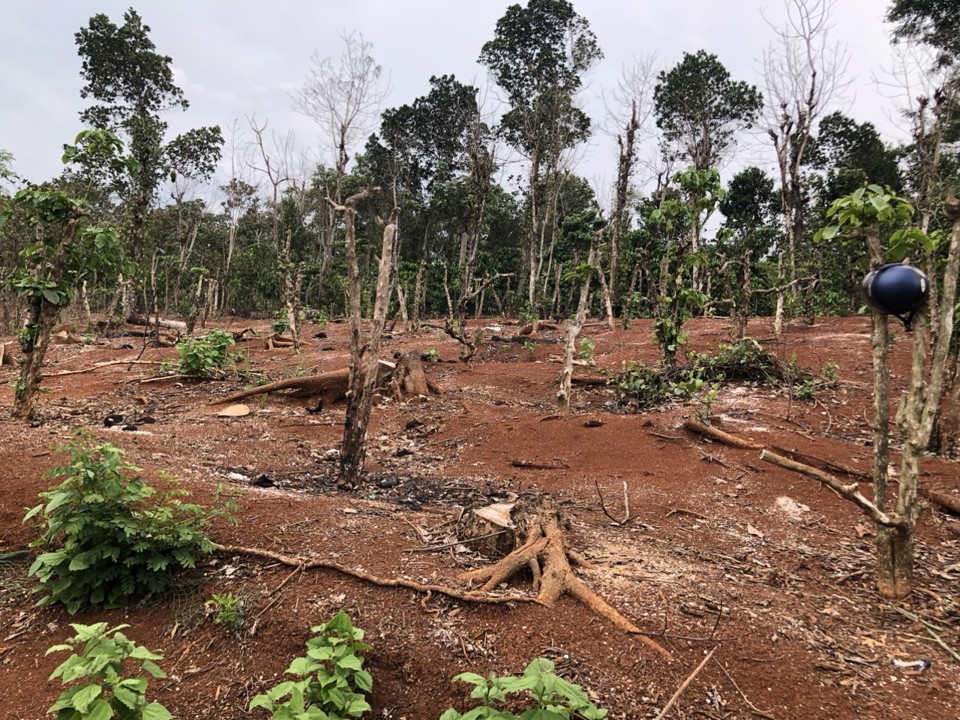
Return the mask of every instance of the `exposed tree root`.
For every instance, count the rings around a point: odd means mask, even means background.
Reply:
[[[641,641],[671,661],[672,656],[663,646],[643,634],[641,630],[577,577],[571,567],[558,508],[548,496],[541,495],[529,500],[518,501],[511,514],[520,546],[495,564],[469,571],[460,575],[464,579],[483,583],[481,590],[488,593],[522,569],[529,568],[533,575],[534,587],[538,593],[537,602],[550,607],[564,594],[568,594],[597,614],[611,621],[615,626],[628,633],[639,634]]]
[[[512,602],[535,602],[531,597],[516,595],[494,595],[486,592],[461,591],[441,585],[426,584],[402,578],[384,578],[331,561],[318,559],[310,560],[298,558],[259,548],[228,545],[215,545],[215,550],[220,552],[253,556],[272,560],[287,566],[298,568],[302,570],[319,569],[331,570],[382,587],[403,588],[421,592],[435,593],[466,602],[485,604],[502,604]]]

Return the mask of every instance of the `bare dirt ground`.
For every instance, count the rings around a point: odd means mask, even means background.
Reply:
[[[264,711],[245,712],[250,698],[278,682],[291,659],[301,654],[310,629],[343,607],[373,643],[366,662],[374,678],[371,719],[434,720],[448,707],[468,708],[468,687],[449,683],[459,671],[517,673],[534,657],[551,657],[562,675],[584,686],[612,718],[653,718],[711,649],[718,650],[672,708],[669,718],[812,720],[859,718],[954,720],[960,716],[960,664],[947,652],[960,650],[960,543],[949,517],[936,508],[925,509],[919,530],[917,592],[897,608],[874,593],[873,529],[850,504],[816,482],[759,461],[756,452],[716,444],[683,430],[682,422],[696,415],[695,403],[646,414],[618,414],[609,387],[577,388],[569,417],[553,414],[562,332],[543,332],[534,347],[488,341],[472,364],[456,364],[457,345],[435,330],[388,339],[386,350],[434,349],[441,362],[424,364],[442,396],[376,405],[370,430],[367,479],[354,492],[337,490],[330,452],[342,437],[343,404],[308,414],[305,400],[276,395],[250,399],[250,416],[218,418],[216,400],[243,388],[240,380],[140,382],[156,373],[153,365],[112,365],[82,374],[56,375],[138,355],[140,340],[57,346],[50,351],[39,427],[10,421],[12,367],[0,368],[0,553],[25,548],[35,532],[22,515],[49,484],[41,475],[61,460],[54,448],[82,427],[126,450],[128,460],[150,473],[172,472],[203,502],[224,482],[240,492],[239,526],[214,525],[214,541],[332,561],[373,574],[465,589],[457,574],[490,561],[455,543],[452,529],[463,508],[541,490],[555,495],[569,524],[569,540],[594,566],[579,577],[674,654],[670,662],[567,597],[550,608],[528,602],[482,605],[367,583],[330,570],[295,571],[268,560],[216,552],[165,598],[148,598],[121,611],[86,611],[72,617],[59,608],[35,608],[25,563],[0,564],[0,719],[40,720],[61,690],[46,679],[63,655],[44,656],[44,650],[72,634],[69,622],[129,622],[131,638],[163,653],[168,680],[152,681],[149,694],[182,719],[265,717]],[[827,363],[839,364],[839,383],[818,386],[815,401],[791,399],[787,391],[752,385],[725,385],[712,407],[720,428],[770,448],[792,450],[869,474],[870,353],[868,320],[848,317],[795,326],[776,343],[765,319],[754,320],[749,332],[780,357],[820,374]],[[249,367],[273,378],[346,366],[347,325],[307,326],[303,357],[248,342]],[[596,367],[617,371],[624,361],[658,357],[649,322],[640,321],[623,331],[592,322],[582,332],[596,343]],[[204,612],[204,600],[228,590],[245,601],[244,624],[236,638]],[[956,496],[960,493],[957,462],[928,458],[923,467],[922,486]],[[692,347],[703,350],[730,339],[727,320],[706,319],[690,324]],[[910,340],[898,327],[892,349],[893,386],[899,391],[906,379]],[[103,427],[107,414],[120,413],[138,426],[135,432]],[[930,668],[918,673],[895,662],[930,659]],[[174,349],[146,349],[143,360],[174,357]],[[519,578],[512,589],[532,596],[529,582]],[[239,330],[245,321],[222,321],[217,326]]]

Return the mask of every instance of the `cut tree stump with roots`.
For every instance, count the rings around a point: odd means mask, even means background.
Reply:
[[[533,577],[534,588],[538,593],[537,602],[550,607],[564,594],[568,594],[595,613],[605,618],[625,632],[639,635],[640,640],[669,660],[673,657],[663,646],[645,635],[643,631],[578,578],[571,567],[571,561],[588,570],[590,565],[567,548],[562,519],[556,503],[549,495],[539,494],[516,501],[510,513],[515,539],[514,550],[494,564],[462,573],[461,578],[482,584],[481,590],[489,592],[508,580],[521,570],[529,569]]]

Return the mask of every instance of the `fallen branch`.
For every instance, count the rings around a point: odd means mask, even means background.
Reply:
[[[943,640],[935,631],[934,627],[924,619],[905,610],[895,605],[890,605],[894,610],[911,620],[920,624],[925,628],[927,632],[935,642],[951,656],[955,661],[960,662],[960,654],[948,645]]]
[[[595,478],[595,487],[598,495],[600,507],[603,512],[613,523],[619,527],[625,526],[629,522],[635,518],[630,514],[629,501],[626,481],[623,482],[624,508],[624,516],[623,520],[618,520],[611,514],[607,508],[597,480]]]
[[[509,463],[513,467],[529,469],[552,470],[569,469],[569,465],[568,465],[562,461],[556,461],[550,464],[535,462],[537,461],[529,461],[518,459],[511,459]]]
[[[707,437],[726,445],[737,448],[760,450],[764,446],[749,440],[743,439],[725,432],[718,429],[693,420],[688,420],[684,422],[683,427],[688,430]]]
[[[47,375],[47,377],[58,377],[93,372],[104,367],[120,365],[162,365],[164,361],[153,361],[130,359],[132,360],[118,360],[101,362],[87,368],[76,370],[63,371]]]
[[[682,693],[689,685],[713,656],[719,646],[715,646],[697,667],[680,686],[661,711],[654,720],[662,720],[667,714],[676,702]]]
[[[790,459],[801,462],[828,472],[839,473],[852,477],[860,478],[865,481],[871,481],[872,477],[867,473],[849,467],[817,456],[804,453],[797,450],[790,450],[776,446],[772,446],[771,450]]]
[[[903,521],[899,514],[891,512],[887,513],[880,510],[873,502],[862,495],[859,491],[857,482],[845,485],[836,478],[821,470],[780,456],[764,449],[760,451],[759,459],[778,466],[813,478],[825,484],[862,509],[868,517],[878,524],[888,527],[896,528],[901,526]]]
[[[287,566],[297,568],[303,571],[315,569],[331,570],[382,587],[403,588],[421,592],[432,592],[466,602],[485,604],[502,604],[512,602],[534,602],[533,598],[520,595],[492,595],[487,592],[461,591],[440,585],[426,584],[402,578],[384,578],[334,562],[316,559],[312,560],[302,559],[263,549],[250,547],[226,545],[215,545],[214,549],[221,552],[253,556],[272,560]]]

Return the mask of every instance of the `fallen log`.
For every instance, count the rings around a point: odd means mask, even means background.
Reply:
[[[49,374],[48,377],[58,377],[92,372],[105,367],[121,365],[162,365],[164,361],[153,361],[133,359],[127,360],[118,360],[101,362],[80,370],[70,370]]]
[[[954,514],[960,515],[960,498],[954,497],[941,492],[921,488],[918,492],[923,498]]]
[[[126,322],[132,325],[147,326],[158,326],[177,330],[181,332],[186,332],[187,326],[185,321],[159,319],[155,317],[148,318],[141,316],[131,316],[127,318]]]
[[[643,634],[642,630],[613,607],[575,575],[570,564],[571,554],[567,547],[559,510],[555,502],[547,495],[540,494],[517,502],[509,514],[515,528],[515,550],[496,563],[462,573],[461,578],[482,583],[481,592],[490,592],[522,569],[529,569],[533,576],[534,589],[538,592],[537,602],[550,607],[566,593],[593,612],[605,618],[625,632],[639,635],[641,641],[669,660],[673,657],[663,646]]]
[[[348,388],[349,376],[349,368],[343,368],[338,370],[302,377],[289,378],[247,389],[213,401],[209,404],[232,403],[253,396],[283,390],[295,390],[297,395],[304,396],[322,395],[325,403],[335,402],[345,397]]]
[[[292,395],[296,397],[309,397],[320,396],[324,404],[334,403],[345,398],[349,385],[349,367],[309,376],[289,378],[244,390],[210,402],[211,405],[231,403],[250,397],[282,390],[293,390]],[[396,366],[392,363],[380,360],[378,381],[381,381],[392,374]]]
[[[760,444],[730,434],[708,425],[692,420],[686,420],[683,425],[684,428],[695,433],[708,437],[722,444],[737,448],[759,450],[764,447]]]

